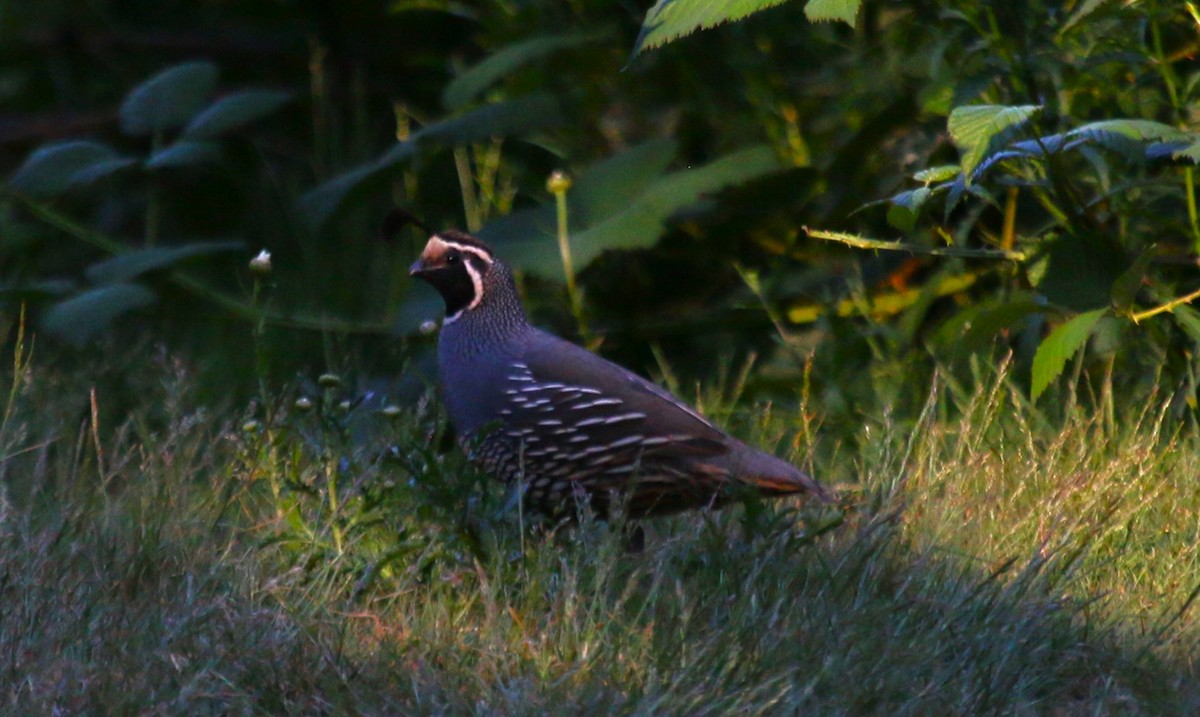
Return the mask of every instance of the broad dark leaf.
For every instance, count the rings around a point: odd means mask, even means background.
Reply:
[[[470,112],[429,125],[414,133],[408,141],[397,144],[373,161],[358,166],[320,185],[301,196],[295,206],[299,219],[314,232],[319,230],[351,193],[424,150],[429,146],[457,145],[501,136],[520,135],[551,127],[563,121],[557,101],[547,94],[535,94],[515,100],[484,106]]]
[[[235,92],[222,97],[191,119],[183,131],[183,136],[192,139],[211,139],[256,121],[278,110],[293,99],[291,93],[281,91],[260,89]]]
[[[127,95],[120,108],[119,114],[121,131],[133,136],[144,136],[181,127],[194,117],[215,89],[218,73],[216,66],[209,62],[186,62],[167,69],[152,77],[136,87]]]
[[[74,187],[90,183],[135,164],[136,160],[120,156],[106,145],[92,141],[70,141],[41,147],[33,152],[9,180],[9,186],[36,197],[50,197],[59,195]]]
[[[609,206],[611,213],[590,217],[589,223],[582,227],[572,222],[570,241],[573,262],[577,271],[605,250],[647,247],[657,242],[669,218],[682,209],[694,205],[706,195],[783,168],[783,164],[771,148],[759,146],[732,153],[705,166],[671,173],[651,183],[632,200]],[[549,221],[545,225],[524,227],[521,235],[507,230],[503,240],[505,254],[519,268],[553,278],[563,278],[561,260],[557,251],[555,222]],[[484,233],[495,239],[498,232]]]
[[[245,245],[239,241],[216,241],[212,242],[199,242],[178,246],[141,249],[117,256],[93,265],[86,270],[86,276],[93,284],[114,284],[127,281],[147,272],[170,267],[188,258],[225,252],[245,250]]]
[[[155,152],[146,160],[145,167],[149,169],[158,169],[216,163],[222,158],[219,146],[212,142],[182,139]]]
[[[442,95],[442,104],[449,111],[459,110],[474,100],[495,83],[525,65],[563,50],[589,43],[604,37],[604,33],[580,33],[568,35],[545,36],[519,42],[501,49],[462,73],[446,86]]]
[[[109,326],[113,320],[121,315],[153,303],[156,298],[154,293],[144,287],[128,284],[119,284],[90,290],[53,306],[42,316],[42,326],[48,332],[65,341],[77,346],[81,346]]]

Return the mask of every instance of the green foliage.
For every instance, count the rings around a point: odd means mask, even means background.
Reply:
[[[272,114],[292,100],[291,93],[273,90],[244,90],[230,93],[218,99],[205,109],[191,117],[182,133],[183,138],[195,140],[213,139]]]
[[[1199,545],[1196,438],[1163,429],[1163,405],[1155,400],[1117,426],[1080,412],[1053,428],[1004,376],[989,373],[980,391],[935,385],[921,420],[874,419],[857,429],[870,436],[853,462],[831,455],[816,462],[821,474],[860,480],[861,497],[841,527],[829,531],[786,504],[655,521],[640,555],[624,551],[620,531],[591,520],[538,534],[520,528],[520,515],[501,511],[457,455],[434,450],[440,423],[425,407],[384,416],[360,403],[349,379],[325,377],[302,391],[307,410],[277,396],[245,417],[227,409],[198,410],[189,368],[148,351],[124,373],[99,360],[88,375],[61,373],[40,362],[17,361],[23,381],[7,394],[11,420],[0,426],[0,453],[7,468],[0,513],[0,699],[12,712],[216,714],[325,712],[352,715],[451,713],[721,714],[1018,714],[1065,704],[1088,713],[1183,714],[1200,698],[1194,656],[1200,637],[1194,606]],[[74,450],[54,450],[39,438],[78,430],[78,397],[92,388],[96,405]],[[793,427],[799,418],[759,407],[743,406],[757,424]],[[137,397],[131,411],[112,404],[123,392]]]
[[[602,162],[582,174],[569,196],[572,220],[571,253],[578,265],[586,265],[606,250],[648,247],[657,242],[665,229],[667,220],[681,209],[694,205],[704,196],[729,186],[740,184],[782,168],[777,156],[767,147],[756,147],[737,151],[704,166],[656,176],[656,169],[665,168],[675,148],[669,143],[652,143]],[[480,236],[505,248],[505,254],[524,270],[555,278],[562,278],[562,265],[554,255],[546,251],[554,235],[551,206],[516,213],[485,228]]]
[[[666,44],[701,29],[711,28],[724,23],[736,21],[781,4],[787,0],[658,0],[648,12],[634,46],[634,54]],[[831,21],[838,20],[853,26],[862,0],[806,0],[805,13],[811,21]]]
[[[522,41],[498,50],[483,61],[460,74],[447,84],[442,94],[442,104],[446,110],[453,112],[461,109],[476,99],[492,86],[531,62],[551,56],[561,51],[598,42],[605,35],[594,33],[581,33],[568,35],[539,37]]]
[[[150,78],[130,91],[120,107],[120,120],[122,132],[132,136],[146,136],[177,129],[189,122],[200,110],[205,101],[215,89],[218,73],[216,66],[208,62],[191,62],[172,67]]]
[[[966,361],[1014,352],[1019,375],[1030,380],[1041,341],[1071,315],[1109,307],[1113,315],[1073,376],[1086,383],[1111,369],[1131,396],[1143,394],[1161,377],[1189,393],[1195,342],[1184,306],[1199,280],[1190,261],[1200,244],[1194,173],[1200,140],[1190,119],[1199,87],[1189,48],[1195,22],[1188,7],[1164,3],[884,3],[834,2],[774,3],[658,3],[643,20],[600,0],[563,5],[538,1],[511,7],[421,3],[338,7],[329,17],[275,7],[252,19],[240,8],[211,9],[246,46],[129,51],[119,72],[75,56],[59,56],[60,77],[95,78],[69,91],[43,80],[46,53],[26,39],[10,43],[14,82],[0,83],[27,133],[0,145],[7,183],[0,204],[0,297],[26,302],[38,328],[55,304],[96,288],[90,267],[138,251],[170,250],[226,237],[273,252],[275,269],[259,288],[222,252],[175,255],[124,281],[152,291],[157,309],[98,312],[110,326],[152,329],[218,351],[229,331],[262,330],[273,378],[333,360],[335,346],[375,342],[374,333],[402,332],[396,353],[422,352],[414,332],[439,312],[434,296],[413,289],[402,272],[420,238],[406,233],[395,247],[371,241],[377,219],[396,203],[417,212],[429,227],[462,226],[496,242],[517,269],[536,321],[579,334],[635,369],[655,366],[655,351],[680,365],[687,380],[717,371],[723,361],[762,356],[750,388],[791,404],[814,353],[813,380],[833,423],[845,427],[938,366],[967,381]],[[544,183],[555,169],[572,178],[563,216],[574,277],[565,301],[558,210]],[[171,4],[173,39],[212,22],[197,9]],[[121,28],[154,24],[102,1]],[[668,39],[737,18],[738,23],[676,43]],[[250,362],[233,350],[213,362],[245,370]],[[72,120],[54,131],[40,129],[52,109]],[[109,26],[76,19],[83,38]],[[907,363],[903,372],[871,367],[889,359]],[[117,121],[92,121],[119,106]],[[47,36],[29,17],[30,38]],[[1047,391],[1078,388],[1058,379]],[[1196,401],[1180,400],[1177,419]]]
[[[73,188],[89,184],[108,175],[136,164],[136,160],[119,156],[110,147],[94,141],[74,140],[47,145],[34,151],[9,179],[8,186],[33,196],[57,196]]]
[[[85,290],[57,303],[48,310],[43,318],[43,327],[50,333],[77,346],[82,346],[93,338],[118,316],[154,303],[156,296],[149,289],[136,285],[119,283]]]
[[[1059,377],[1069,359],[1084,346],[1098,321],[1107,313],[1107,309],[1098,309],[1077,315],[1051,332],[1039,346],[1033,362],[1031,396],[1035,401],[1045,390],[1050,383]]]

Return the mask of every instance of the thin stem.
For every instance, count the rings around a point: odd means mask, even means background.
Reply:
[[[1195,168],[1187,165],[1184,169],[1185,191],[1185,199],[1189,221],[1193,236],[1193,251],[1200,254],[1200,220],[1197,209],[1195,179]]]
[[[554,172],[547,183],[547,187],[555,195],[557,223],[556,236],[565,277],[567,290],[573,316],[575,319],[581,336],[585,341],[590,343],[592,337],[583,311],[582,298],[576,280],[570,246],[567,194],[571,184],[570,179],[560,172]]]
[[[980,249],[949,247],[928,247],[897,242],[872,239],[853,234],[820,230],[802,227],[808,237],[841,243],[855,248],[875,250],[900,251],[917,254],[963,258],[986,259],[996,259],[1020,262],[1026,261],[1028,257],[1025,252],[1019,250],[999,249]]]
[[[1175,308],[1189,303],[1200,297],[1200,289],[1185,295],[1172,300],[1152,309],[1141,312],[1135,312],[1130,314],[1131,320],[1136,324],[1143,320],[1157,315],[1163,313],[1172,312]]]
[[[479,230],[482,225],[479,207],[479,201],[475,191],[468,150],[464,147],[456,147],[453,152],[461,192],[468,231],[475,232]]]

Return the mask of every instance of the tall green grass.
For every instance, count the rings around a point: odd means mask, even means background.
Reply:
[[[342,402],[347,388],[314,385],[305,404],[288,395],[250,415],[195,405],[188,370],[163,356],[138,379],[136,407],[124,415],[106,413],[106,391],[49,369],[20,362],[0,449],[0,709],[10,714],[820,714],[824,715],[1187,714],[1200,710],[1196,657],[1200,632],[1191,607],[1200,581],[1200,455],[1195,434],[1172,425],[1160,404],[1091,412],[1077,407],[1054,426],[1012,388],[1002,370],[977,391],[939,380],[920,415],[865,420],[854,452],[817,445],[814,471],[847,489],[843,519],[793,504],[775,503],[653,522],[644,553],[627,553],[621,531],[588,520],[574,528],[539,527],[511,506],[503,490],[468,470],[457,451],[443,452],[436,401],[384,413]],[[803,423],[794,412],[733,410],[707,405],[752,440],[791,439]]]

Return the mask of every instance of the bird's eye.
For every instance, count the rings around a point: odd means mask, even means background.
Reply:
[[[445,260],[447,264],[457,264],[460,260],[461,256],[458,251],[450,251],[447,255]]]

